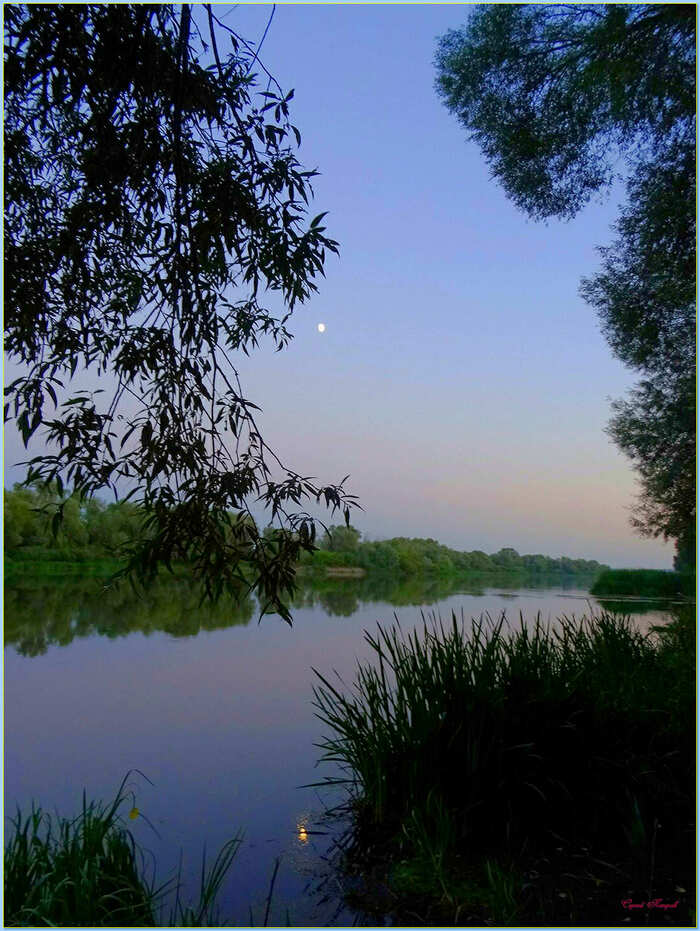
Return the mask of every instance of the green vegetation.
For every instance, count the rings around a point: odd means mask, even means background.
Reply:
[[[107,504],[96,498],[82,502],[78,493],[60,490],[56,482],[47,486],[37,482],[29,486],[18,484],[10,491],[4,489],[4,544],[5,576],[13,581],[28,574],[36,577],[69,575],[77,573],[120,579],[135,540],[149,532],[147,515],[144,509],[127,500],[119,500]],[[235,584],[231,582],[223,599],[228,608],[232,597],[242,599],[243,604],[251,604],[246,593],[253,579],[251,570],[247,576],[241,571],[241,579]],[[179,559],[168,566],[173,575],[189,580],[201,595],[203,591],[187,562]],[[149,596],[153,588],[158,589],[158,578],[153,578],[153,586],[141,586],[143,593]],[[62,511],[62,520],[58,523],[53,516],[59,507]],[[231,515],[232,522],[238,515]]]
[[[596,580],[591,589],[593,595],[611,595],[661,597],[670,597],[682,595],[695,597],[695,574],[639,569],[641,570],[605,570]]]
[[[14,422],[26,447],[39,430],[43,443],[28,463],[29,477],[72,486],[83,499],[127,485],[146,510],[148,522],[133,539],[128,571],[144,582],[175,560],[186,560],[212,599],[239,582],[243,563],[272,607],[284,615],[300,549],[312,547],[316,524],[300,503],[307,500],[349,513],[354,503],[341,484],[322,486],[284,466],[265,443],[255,418],[258,409],[241,386],[236,361],[267,339],[280,351],[292,339],[288,319],[318,288],[328,254],[338,253],[338,242],[327,236],[322,216],[310,213],[315,170],[305,170],[296,156],[302,137],[289,115],[293,91],[286,92],[263,65],[256,50],[207,4],[193,17],[191,4],[8,4],[4,18],[5,236],[4,243],[5,349],[20,373],[6,389],[5,419]],[[249,509],[263,504],[278,527],[273,545],[259,535]],[[85,378],[105,386],[85,391]],[[280,465],[283,478],[274,481],[271,471]]]
[[[117,573],[122,564],[116,560],[85,557],[50,550],[39,549],[32,551],[15,552],[4,560],[4,571],[5,583],[12,583],[29,575],[39,580],[49,577],[60,578],[67,576],[93,577],[103,580]]]
[[[81,814],[72,819],[54,816],[34,807],[26,819],[19,811],[12,821],[12,832],[4,852],[4,922],[6,926],[49,926],[70,927],[209,926],[218,924],[217,896],[242,840],[241,834],[224,845],[209,870],[203,862],[199,902],[194,906],[184,906],[179,897],[179,878],[158,887],[146,876],[144,851],[137,845],[120,812],[130,795],[132,800],[129,818],[140,817],[132,794],[126,791],[127,774],[111,804],[88,802],[84,794]],[[165,921],[165,901],[173,892],[176,899]]]
[[[330,730],[321,745],[324,760],[341,764],[347,775],[327,781],[347,783],[352,827],[345,854],[345,867],[382,880],[393,890],[395,923],[446,924],[622,924],[621,899],[680,898],[676,889],[691,890],[694,876],[694,755],[695,624],[690,614],[649,637],[641,634],[625,618],[604,613],[589,620],[564,619],[550,630],[539,624],[508,630],[503,619],[498,624],[435,621],[408,635],[395,625],[365,636],[375,655],[372,664],[360,664],[351,692],[321,674],[314,690],[316,713]],[[687,921],[691,904],[686,894],[672,922]]]
[[[641,534],[676,540],[678,570],[695,566],[696,344],[696,6],[689,4],[629,4],[579,5],[492,4],[475,6],[464,29],[449,31],[439,43],[437,88],[447,106],[481,148],[492,172],[518,207],[536,219],[574,216],[596,194],[624,174],[627,197],[614,228],[616,239],[601,250],[601,270],[582,283],[582,296],[597,311],[604,335],[616,357],[642,377],[628,398],[615,402],[608,433],[636,467],[642,491],[631,522]]]
[[[141,531],[144,517],[143,511],[130,501],[118,501],[108,504],[94,498],[83,502],[78,494],[61,494],[56,484],[47,486],[37,483],[29,487],[18,484],[10,491],[4,488],[4,511],[3,520],[5,557],[11,561],[32,562],[117,562],[123,559],[126,548]],[[58,507],[62,508],[63,520],[55,525],[52,516]]]
[[[11,575],[14,570],[42,565],[45,573],[49,564],[55,574],[72,562],[93,567],[96,573],[102,567],[107,572],[116,570],[133,540],[143,532],[144,511],[129,501],[118,501],[106,505],[97,499],[81,502],[78,494],[60,495],[56,486],[15,486],[12,491],[4,490],[4,524],[6,568]],[[316,541],[318,549],[300,554],[300,566],[318,570],[342,566],[359,567],[373,573],[384,573],[404,578],[414,575],[449,577],[457,574],[492,573],[526,573],[530,575],[594,575],[608,568],[594,560],[555,558],[539,555],[519,555],[513,548],[505,548],[489,556],[481,551],[459,552],[430,539],[395,538],[378,542],[362,542],[360,531],[351,526],[331,526],[323,538]],[[54,528],[50,514],[59,504],[63,509],[63,521]],[[274,547],[275,532],[267,527],[262,536]]]
[[[389,573],[403,577],[415,575],[448,576],[462,574],[510,572],[536,574],[594,575],[608,568],[594,560],[572,559],[565,557],[553,558],[542,555],[519,555],[513,548],[504,548],[489,556],[482,551],[462,552],[451,549],[433,539],[407,538],[394,538],[384,541],[362,542],[360,532],[353,527],[331,527],[318,544],[319,548],[315,553],[302,555],[301,565],[321,569],[338,566],[357,566],[373,572]]]

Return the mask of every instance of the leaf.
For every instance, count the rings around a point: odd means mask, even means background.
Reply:
[[[52,534],[54,538],[56,538],[63,518],[63,511],[61,506],[55,513],[52,518],[51,525]]]
[[[120,449],[122,449],[129,438],[137,428],[137,424],[133,424],[126,432],[122,438],[120,445]]]
[[[50,396],[55,406],[58,404],[57,397],[56,393],[52,385],[48,381],[45,386],[46,390]]]
[[[328,213],[328,211],[326,211],[313,218],[310,224],[310,228],[313,229],[318,226],[321,221]]]

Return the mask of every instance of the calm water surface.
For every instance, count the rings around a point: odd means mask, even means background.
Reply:
[[[382,581],[330,581],[303,589],[297,597],[293,628],[271,615],[258,624],[254,601],[202,609],[186,583],[163,584],[138,601],[128,589],[104,593],[100,581],[41,581],[25,578],[5,586],[5,813],[36,802],[68,816],[79,812],[83,787],[90,798],[109,800],[128,770],[139,768],[155,785],[135,775],[131,781],[138,807],[148,816],[158,834],[141,819],[130,824],[138,841],[155,854],[159,878],[168,878],[182,856],[184,881],[196,887],[203,846],[211,856],[241,827],[246,837],[220,899],[223,920],[243,926],[260,923],[276,857],[281,858],[269,924],[350,925],[356,917],[339,906],[338,883],[324,859],[333,839],[321,813],[338,798],[327,789],[302,788],[332,774],[329,765],[316,766],[321,728],[312,708],[312,666],[328,676],[335,670],[350,684],[357,662],[370,656],[362,632],[398,617],[405,630],[421,622],[421,611],[498,617],[505,611],[511,620],[580,615],[600,608],[581,582],[541,581],[530,587],[494,587],[495,579],[464,584]],[[666,615],[657,610],[635,616],[641,627],[662,621]]]

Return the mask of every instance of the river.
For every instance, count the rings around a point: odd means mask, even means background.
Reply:
[[[89,798],[110,800],[128,770],[140,770],[154,785],[134,771],[128,782],[145,817],[128,823],[138,841],[154,855],[160,880],[172,875],[181,856],[185,893],[197,884],[204,845],[209,857],[240,828],[246,835],[220,898],[222,920],[228,924],[261,924],[276,859],[280,858],[269,919],[269,925],[350,925],[357,917],[342,906],[339,881],[325,860],[333,841],[333,828],[321,816],[340,797],[327,788],[302,788],[332,774],[329,765],[317,766],[321,726],[312,709],[313,667],[328,676],[337,672],[349,685],[357,662],[369,656],[362,631],[398,619],[406,630],[421,622],[421,614],[500,617],[551,620],[563,615],[578,617],[600,607],[581,579],[479,579],[428,583],[423,580],[332,580],[304,584],[296,598],[291,628],[275,615],[258,620],[253,598],[237,606],[226,600],[215,608],[200,607],[186,582],[163,583],[138,600],[128,588],[104,592],[99,580],[67,578],[52,580],[24,578],[5,587],[5,812],[10,816],[19,804],[25,812],[33,799],[47,810],[69,815],[79,812],[83,788]],[[664,611],[629,605],[637,623],[644,627],[664,620]]]

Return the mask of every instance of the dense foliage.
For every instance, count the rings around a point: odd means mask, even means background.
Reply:
[[[652,163],[640,166],[628,184],[629,206],[623,209],[616,226],[618,237],[613,246],[601,250],[604,265],[599,273],[583,282],[582,294],[598,312],[604,333],[616,356],[644,377],[627,398],[614,403],[609,432],[618,446],[633,460],[639,474],[643,491],[631,523],[644,534],[668,536],[677,542],[676,566],[680,569],[695,566],[696,474],[696,402],[695,398],[696,306],[695,137],[662,152]]]
[[[143,510],[131,501],[122,500],[107,504],[97,498],[82,501],[78,493],[60,494],[57,487],[37,483],[31,486],[16,484],[11,491],[4,489],[4,553],[11,559],[48,559],[81,560],[104,557],[120,559],[131,542],[141,534],[145,515]],[[52,516],[58,507],[62,507],[63,517],[60,525],[54,525]]]
[[[301,550],[311,547],[316,525],[307,513],[295,510],[305,498],[345,511],[351,503],[340,485],[321,487],[282,465],[263,440],[253,415],[257,409],[240,386],[234,359],[268,337],[280,350],[289,342],[288,316],[315,291],[328,252],[337,252],[337,243],[326,236],[321,216],[307,217],[314,171],[305,170],[294,154],[301,136],[289,117],[290,98],[267,72],[267,89],[256,90],[257,71],[264,70],[256,50],[217,17],[212,5],[129,4],[11,4],[5,7],[4,187],[5,347],[19,374],[6,390],[5,418],[14,420],[26,445],[37,432],[48,450],[30,460],[30,477],[70,484],[85,498],[102,489],[128,489],[146,509],[148,531],[132,541],[129,570],[147,580],[172,559],[187,559],[213,598],[239,581],[244,560],[270,604],[286,616],[281,597],[293,588],[293,567]],[[278,526],[274,541],[260,537],[249,519],[250,501],[262,500]],[[91,392],[76,377],[101,384]]]
[[[694,754],[695,626],[691,617],[673,623],[657,638],[641,635],[622,617],[606,614],[587,620],[562,619],[551,629],[522,622],[514,631],[480,622],[427,623],[409,634],[394,626],[365,634],[374,659],[360,664],[352,688],[319,673],[315,694],[316,711],[327,728],[323,758],[345,767],[353,826],[346,854],[348,869],[385,876],[393,891],[394,923],[437,925],[618,925],[611,910],[624,898],[681,900],[677,890],[688,893],[694,878]],[[680,924],[692,916],[692,892],[672,919]]]
[[[695,596],[695,575],[653,570],[643,570],[606,570],[598,576],[591,588],[591,595],[609,595],[663,597],[672,597],[682,595]]]
[[[38,485],[31,487],[16,485],[12,491],[4,490],[4,528],[5,554],[11,561],[52,560],[86,560],[104,557],[120,558],[135,537],[142,533],[145,511],[129,501],[119,501],[106,505],[97,498],[82,503],[78,494],[60,495],[57,488]],[[452,575],[456,573],[520,571],[535,573],[596,574],[607,567],[593,560],[548,557],[541,555],[519,555],[513,548],[505,548],[489,556],[481,551],[459,552],[430,539],[393,538],[385,541],[361,542],[361,532],[351,526],[330,526],[313,553],[304,553],[300,565],[321,569],[336,566],[352,566],[399,576],[426,575]],[[50,514],[60,502],[65,518],[54,534]],[[262,534],[263,538],[275,541],[268,528]]]
[[[476,7],[463,30],[452,30],[441,39],[437,58],[439,94],[483,150],[493,172],[515,203],[534,218],[573,217],[594,194],[626,172],[627,200],[616,224],[616,242],[602,250],[602,270],[582,283],[583,297],[597,310],[604,333],[614,353],[643,377],[629,398],[617,402],[608,432],[637,468],[642,492],[632,522],[641,533],[677,541],[677,568],[695,565],[695,414],[696,228],[695,215],[696,131],[695,58],[696,6],[683,4],[534,5],[508,4]]]
[[[361,534],[353,527],[330,527],[329,532],[319,542],[319,550],[302,558],[302,564],[320,568],[339,566],[352,566],[404,576],[419,575],[452,575],[460,573],[516,571],[534,573],[594,574],[608,568],[594,560],[574,559],[563,556],[555,558],[537,554],[521,555],[511,548],[504,548],[490,555],[482,551],[458,551],[430,539],[397,537],[381,541],[361,541]]]

